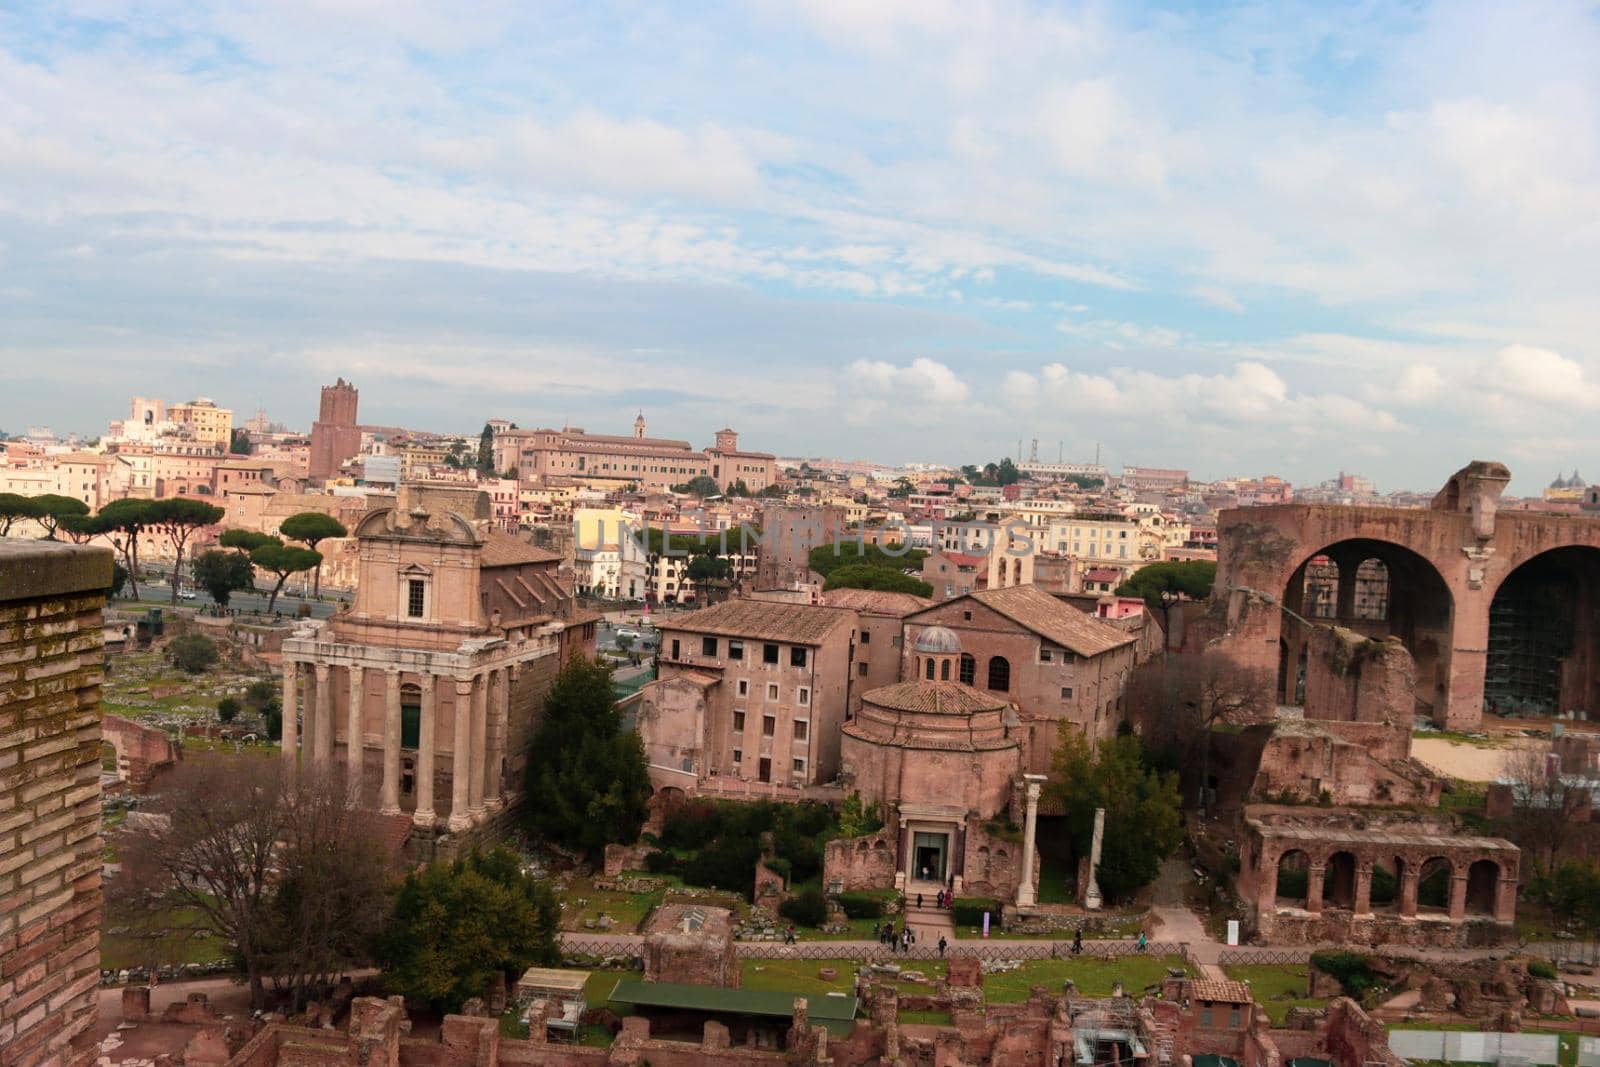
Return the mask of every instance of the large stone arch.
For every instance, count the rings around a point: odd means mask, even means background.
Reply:
[[[1571,710],[1600,709],[1600,626],[1595,621],[1600,602],[1600,548],[1582,545],[1564,545],[1537,552],[1508,570],[1494,588],[1489,611],[1488,652],[1484,684],[1484,707],[1492,713],[1551,715]]]
[[[1285,611],[1281,625],[1277,697],[1284,703],[1298,703],[1304,694],[1298,673],[1305,661],[1304,651],[1312,624],[1334,624],[1374,638],[1397,636],[1413,657],[1416,667],[1416,700],[1422,712],[1437,717],[1449,703],[1451,638],[1456,601],[1444,576],[1429,559],[1401,543],[1367,537],[1341,539],[1303,554],[1278,593]],[[1381,618],[1361,609],[1360,585],[1363,573],[1374,574],[1374,563],[1382,567],[1384,607]],[[1316,618],[1306,619],[1304,597],[1307,589],[1324,587],[1330,577],[1338,584],[1332,614],[1328,615],[1325,597]]]

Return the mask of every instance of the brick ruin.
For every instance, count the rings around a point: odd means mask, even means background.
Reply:
[[[1461,948],[1499,945],[1513,940],[1520,851],[1504,839],[1460,835],[1443,819],[1428,819],[1414,814],[1335,808],[1305,808],[1258,805],[1245,809],[1236,889],[1247,910],[1247,927],[1256,940],[1276,944],[1340,943],[1366,946],[1395,945],[1436,948]]]
[[[99,688],[102,676],[102,610],[113,572],[109,549],[0,540],[0,729],[0,1066],[17,1067],[93,1064],[96,1049],[82,1042],[96,1019],[101,888]]]
[[[1218,517],[1219,559],[1210,622],[1226,632],[1226,646],[1239,661],[1274,673],[1283,703],[1301,704],[1311,630],[1320,623],[1334,623],[1371,638],[1397,637],[1415,661],[1413,695],[1419,712],[1451,729],[1475,729],[1484,711],[1543,714],[1600,711],[1600,631],[1586,624],[1600,602],[1600,525],[1587,516],[1498,509],[1510,472],[1500,463],[1475,461],[1452,476],[1427,510],[1294,504],[1227,510]]]
[[[142,724],[113,714],[102,719],[102,738],[115,749],[117,774],[127,792],[137,795],[149,794],[161,772],[175,766],[182,756],[181,745],[163,729]]]
[[[741,987],[742,977],[733,940],[734,915],[726,908],[684,904],[666,904],[655,910],[645,931],[643,952],[645,980],[733,988]]]

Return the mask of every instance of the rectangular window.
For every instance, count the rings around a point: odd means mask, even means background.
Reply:
[[[803,706],[808,706],[810,693],[809,688],[801,686],[798,690],[798,703]]]
[[[767,700],[776,702],[779,698],[779,685],[769,683],[767,687]]]
[[[804,775],[805,771],[805,760],[802,758],[795,758],[792,762],[793,772],[799,775]]]
[[[734,749],[732,752],[732,762],[737,765],[742,763],[742,750],[738,749]]]
[[[861,631],[860,638],[861,644],[870,643],[871,632],[864,628]]]
[[[775,736],[776,717],[772,715],[765,715],[763,718],[763,728],[762,733],[764,737],[770,738]]]
[[[1239,1029],[1241,1022],[1241,1011],[1239,1007],[1235,1006],[1230,1009],[1229,1020],[1229,1025],[1231,1029]]]
[[[805,741],[808,736],[808,720],[796,720],[793,724],[793,736],[796,741]]]
[[[1061,692],[1061,697],[1064,699],[1071,699],[1073,695],[1073,691],[1072,687],[1062,687]]]
[[[768,643],[763,646],[763,664],[776,665],[779,661],[779,648],[778,644]]]
[[[407,616],[411,618],[423,618],[425,611],[425,582],[418,579],[410,579],[408,585]]]
[[[1202,1009],[1201,1016],[1201,1026],[1205,1028],[1209,1028],[1213,1026],[1213,1010],[1210,1003],[1205,1003]]]
[[[714,637],[704,637],[702,641],[702,654],[708,657],[716,657],[718,652],[718,640]]]
[[[790,663],[792,667],[805,668],[807,660],[807,650],[803,647],[792,647],[790,654]]]
[[[727,655],[730,660],[743,660],[743,642],[736,640],[730,640],[728,644]]]
[[[1041,648],[1039,656],[1040,663],[1048,663],[1052,662],[1052,653],[1050,649]]]
[[[733,714],[733,730],[737,733],[742,733],[745,725],[745,711],[735,711]]]
[[[858,664],[858,675],[861,677],[866,677],[868,673],[868,665],[865,661]]]
[[[737,691],[739,696],[746,696],[748,693],[748,688],[749,684],[747,679],[740,679],[738,682]]]
[[[677,661],[680,657],[680,643],[678,639],[674,639],[671,644],[671,653],[670,658]]]

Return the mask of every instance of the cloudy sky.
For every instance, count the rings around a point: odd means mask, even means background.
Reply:
[[[0,10],[0,428],[100,431],[132,394],[199,395],[304,426],[314,417],[317,385],[342,374],[361,387],[363,421],[473,430],[488,416],[623,432],[642,406],[654,431],[704,443],[725,422],[773,452],[980,462],[1037,436],[1042,458],[1091,456],[1098,442],[1109,461],[1320,480],[1345,467],[1394,487],[1431,488],[1469,458],[1504,459],[1531,493],[1563,467],[1600,477],[1600,13],[1593,3],[1042,4],[971,0],[758,0],[727,4],[412,4],[399,0],[198,4],[12,0]]]

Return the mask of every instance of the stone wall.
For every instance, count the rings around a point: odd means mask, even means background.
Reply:
[[[1019,834],[1016,839],[989,833],[984,820],[970,815],[966,821],[962,894],[968,896],[991,897],[1004,901],[1014,899],[1021,879],[1022,842]],[[1034,885],[1038,885],[1041,857],[1037,849],[1034,858]]]
[[[181,758],[181,748],[165,730],[141,724],[112,714],[103,718],[101,723],[103,739],[115,748],[118,775],[126,784],[128,792],[138,795],[149,793],[158,773],[176,764]]]
[[[93,1063],[95,1049],[74,1046],[94,1024],[99,971],[100,865],[100,757],[99,690],[102,674],[102,610],[113,567],[110,550],[38,542],[0,541],[0,547],[0,683],[0,1067]]]
[[[887,831],[853,838],[840,838],[829,841],[824,847],[824,887],[842,892],[893,887],[896,868],[896,843]]]

